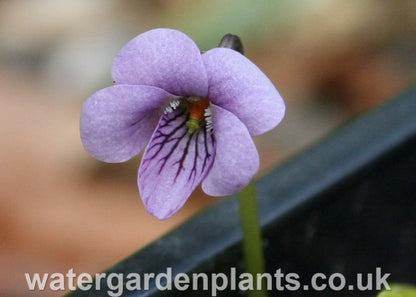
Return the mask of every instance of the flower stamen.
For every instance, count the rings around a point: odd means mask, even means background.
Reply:
[[[202,122],[205,118],[205,114],[207,109],[209,109],[209,100],[207,99],[198,98],[198,100],[195,100],[195,97],[190,97],[189,99],[188,97],[189,109],[189,118],[186,123],[189,133],[192,133],[197,130],[200,126],[201,120]]]

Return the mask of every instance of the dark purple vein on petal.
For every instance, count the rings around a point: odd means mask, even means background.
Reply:
[[[155,133],[154,139],[157,139],[162,138],[162,142],[156,142],[149,147],[148,149],[149,151],[156,147],[156,146],[160,145],[159,149],[155,152],[153,156],[149,157],[149,159],[151,159],[158,154],[165,144],[169,142],[178,139],[176,138],[171,138],[172,136],[176,134],[177,131],[184,128],[188,117],[184,117],[184,120],[175,128],[167,134],[162,133],[162,129],[169,126],[171,122],[173,122],[180,117],[185,115],[185,112],[181,112],[180,114],[176,116],[171,119],[165,119],[165,115],[162,119],[163,123],[159,126],[159,128]]]
[[[146,171],[151,161],[155,159],[161,152],[164,149],[171,143],[173,142],[173,147],[171,147],[168,153],[157,161],[157,163],[163,162],[158,171],[159,175],[169,159],[169,158],[180,143],[182,139],[186,136],[187,132],[186,122],[188,117],[188,113],[186,109],[178,108],[174,112],[162,115],[157,128],[148,146],[146,155],[144,156],[142,174]],[[180,135],[176,134],[180,133]],[[178,123],[176,122],[181,121]]]
[[[175,121],[177,119],[185,115],[186,115],[185,120],[186,120],[188,114],[185,109],[176,109],[180,112],[178,112],[167,114],[170,115],[174,114],[175,115],[171,118],[167,120],[165,120],[162,124],[161,122],[160,128],[165,128],[163,127],[169,126],[170,123]],[[167,115],[164,115],[163,117],[167,117]]]
[[[160,185],[169,181],[173,184],[188,184],[189,187],[194,188],[204,178],[211,167],[214,157],[214,147],[215,141],[213,133],[207,131],[205,124],[202,124],[201,127],[192,133],[189,133],[186,123],[189,115],[186,109],[179,108],[173,112],[162,115],[157,128],[149,143],[142,162],[140,172],[140,178],[150,178],[154,180],[160,179]]]
[[[208,149],[208,142],[207,137],[208,137],[206,129],[203,129],[204,135],[203,133],[204,140],[205,156],[204,161],[202,167],[202,171],[204,171],[207,164],[207,162],[211,156]],[[214,146],[214,142],[215,142],[213,135],[213,134],[210,135],[212,142],[212,146]]]
[[[178,166],[175,178],[175,183],[180,173],[184,168],[184,163],[186,158],[188,154],[190,143],[195,133],[189,134],[188,132],[188,139],[184,149],[181,157],[180,160],[177,161],[173,164]],[[197,144],[197,139],[195,141]],[[197,152],[196,150],[195,155]]]
[[[185,129],[185,132],[179,137],[178,138],[176,142],[168,153],[162,158],[157,162],[163,161],[162,162],[162,164],[159,170],[159,174],[161,173],[167,162],[171,156],[172,156],[179,144],[185,136],[188,136],[190,140],[190,138],[188,133]],[[189,144],[189,141],[188,142]]]
[[[195,139],[195,151],[193,165],[192,169],[189,175],[188,180],[189,182],[191,179],[193,174],[193,181],[194,183],[195,179],[197,172],[196,167],[197,169],[197,161],[199,156],[198,145],[198,141],[200,133],[200,130],[198,130]],[[201,171],[203,171],[202,169]]]

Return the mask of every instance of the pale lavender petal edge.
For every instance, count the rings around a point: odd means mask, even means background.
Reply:
[[[200,51],[194,41],[185,34],[179,31],[172,29],[159,28],[148,31],[139,35],[126,44],[115,58],[113,63],[112,72],[114,83],[148,85],[159,87],[173,94],[180,96],[197,96],[206,97],[208,85],[207,76],[202,61]]]
[[[151,136],[156,126],[160,113],[161,106],[171,99],[176,97],[159,88],[148,86],[120,85],[116,85],[100,90],[87,99],[83,105],[80,121],[80,131],[82,143],[87,151],[96,158],[102,161],[114,163],[123,162],[135,156],[144,148]]]
[[[245,187],[253,178],[259,169],[259,156],[254,143],[245,125],[233,114],[225,109],[212,104],[211,107],[213,114],[214,128],[214,132],[216,144],[215,159],[211,169],[205,178],[202,182],[202,188],[205,193],[212,196],[223,196],[230,195],[239,191]]]
[[[214,48],[204,53],[202,57],[208,77],[209,85],[208,98],[215,104],[235,114],[246,126],[252,136],[261,134],[270,130],[280,123],[284,116],[285,112],[285,105],[283,100],[279,93],[270,80],[259,68],[243,55],[233,50],[226,48]]]

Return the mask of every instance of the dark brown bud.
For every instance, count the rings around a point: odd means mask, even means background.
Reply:
[[[240,38],[236,35],[230,34],[226,34],[221,40],[218,46],[219,47],[223,47],[230,48],[239,52],[242,54],[244,54],[243,50],[243,46]]]

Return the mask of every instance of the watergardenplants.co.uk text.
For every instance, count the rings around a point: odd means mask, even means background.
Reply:
[[[126,291],[132,291],[149,290],[152,286],[161,291],[173,290],[184,291],[188,290],[199,291],[210,291],[212,296],[217,296],[218,292],[229,290],[236,290],[243,291],[264,289],[269,290],[285,291],[312,290],[317,291],[330,290],[334,291],[349,290],[365,291],[386,289],[390,290],[388,279],[391,273],[383,273],[380,267],[377,267],[373,273],[357,273],[355,279],[348,282],[346,277],[341,273],[333,273],[328,275],[323,273],[314,273],[308,282],[303,283],[299,274],[293,272],[285,273],[279,268],[273,273],[263,273],[255,275],[247,273],[237,273],[236,267],[231,267],[228,274],[222,273],[173,273],[172,268],[168,267],[164,273],[137,273],[131,272],[126,274],[120,273],[96,273],[94,276],[88,273],[76,274],[72,268],[66,273],[37,273],[31,274],[25,273],[26,282],[29,290],[34,291],[42,291],[47,290],[58,291],[89,290],[106,291],[108,296],[115,297],[121,296]]]

